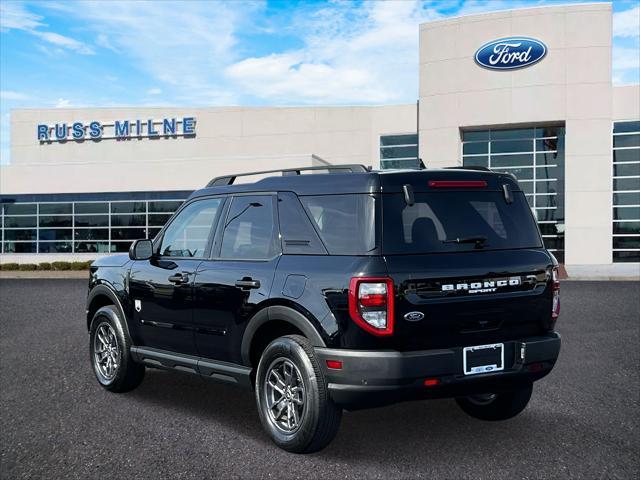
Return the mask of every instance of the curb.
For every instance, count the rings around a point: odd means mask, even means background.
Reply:
[[[89,270],[82,270],[80,271],[0,271],[0,279],[88,279],[89,277]]]

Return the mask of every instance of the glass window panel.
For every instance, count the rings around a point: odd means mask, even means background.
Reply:
[[[542,235],[557,235],[560,233],[558,229],[558,224],[544,223],[540,224],[539,223],[539,227]]]
[[[146,215],[111,215],[111,226],[146,226]]]
[[[381,169],[419,169],[419,160],[417,159],[411,160],[406,159],[402,160],[381,160]]]
[[[172,217],[172,214],[149,214],[148,219],[149,225],[152,226],[164,226],[168,220]]]
[[[558,165],[562,163],[564,158],[562,152],[554,152],[550,153],[536,153],[536,165],[540,166],[549,165]]]
[[[463,143],[463,155],[478,154],[488,154],[488,142],[471,142],[469,143]]]
[[[111,205],[111,213],[146,213],[146,206],[145,202],[113,202]]]
[[[4,227],[7,228],[33,227],[37,227],[37,217],[35,216],[5,217],[4,218]]]
[[[501,167],[518,166],[533,166],[533,154],[517,154],[515,155],[491,155],[491,168]]]
[[[481,140],[488,141],[489,139],[489,130],[484,130],[482,131],[464,131],[462,135],[462,141],[477,141]]]
[[[541,179],[558,178],[561,170],[557,167],[537,167],[536,170],[536,175],[537,179]]]
[[[110,247],[110,251],[113,253],[124,253],[128,252],[132,242],[124,242],[120,241],[122,242],[111,242]]]
[[[209,235],[221,203],[222,199],[217,198],[193,202],[183,209],[170,224],[164,232],[160,248],[160,254],[164,256],[183,257],[204,257]],[[243,224],[245,215],[251,217],[258,211],[264,214],[265,208],[262,204],[268,201],[271,206],[271,197],[236,197],[245,201],[254,202],[255,206],[251,203],[245,204],[246,210],[233,213],[231,209],[226,218],[227,226],[232,222]],[[250,224],[248,235],[254,235],[253,229]],[[255,236],[259,233],[256,229]]]
[[[560,264],[564,263],[564,259],[565,255],[564,254],[564,250],[558,250],[560,251],[556,251],[552,252],[552,253],[558,261]],[[563,247],[564,249],[564,244]]]
[[[40,229],[39,234],[39,241],[69,240],[73,239],[72,238],[72,229]]]
[[[40,203],[39,209],[39,215],[55,215],[64,214],[62,215],[72,214],[72,208],[73,208],[71,203]]]
[[[562,150],[564,145],[564,137],[561,137],[556,139],[557,138],[544,139],[536,140],[536,151],[542,152],[547,151],[553,151]]]
[[[613,237],[613,249],[640,249],[640,236],[636,236],[632,237]]]
[[[535,128],[535,134],[536,138],[547,137],[560,136],[564,136],[564,127],[558,126],[546,126],[542,127]]]
[[[537,181],[535,186],[537,194],[538,193],[557,193],[557,182],[555,181]]]
[[[620,179],[613,179],[613,191],[623,190],[621,191],[628,190],[640,190],[640,178],[624,178]]]
[[[523,139],[534,138],[534,128],[527,128],[525,129],[517,129],[495,130],[491,130],[490,135],[492,140],[500,140]],[[527,142],[529,143],[529,148],[531,148],[531,142]]]
[[[515,175],[518,180],[522,180],[533,179],[533,167],[529,168],[520,168],[512,169],[514,168],[506,169],[495,169],[498,171],[503,171],[507,173]]]
[[[252,196],[250,197],[234,197],[228,215],[223,235],[220,256],[226,258],[264,259],[272,257],[277,250],[275,236],[276,230],[273,215],[273,201],[271,196]]]
[[[640,161],[640,148],[636,149],[614,150],[613,154],[614,162],[623,162]]]
[[[37,212],[37,206],[35,203],[31,204],[17,203],[4,203],[4,215],[35,215]]]
[[[110,251],[108,242],[75,242],[75,253],[107,253]]]
[[[418,134],[406,134],[404,135],[385,135],[380,137],[380,146],[403,145],[410,145],[418,143]]]
[[[491,153],[506,153],[525,152],[529,152],[533,151],[533,142],[530,140],[506,140],[502,141],[491,141]]]
[[[625,207],[621,208],[613,208],[613,218],[617,220],[636,220],[640,219],[640,207]]]
[[[536,216],[539,221],[554,221],[563,220],[563,216],[561,211],[557,209],[536,209]]]
[[[533,193],[533,182],[519,182],[520,189],[526,194],[530,194]]]
[[[76,227],[92,227],[109,226],[109,215],[76,215],[74,219]]]
[[[39,227],[72,227],[72,216],[39,216]]]
[[[44,242],[40,241],[38,246],[39,250],[39,253],[72,253],[72,242]]]
[[[534,196],[532,195],[526,195],[526,198],[528,203],[530,207],[533,207],[534,205]]]
[[[75,214],[86,214],[105,213],[109,213],[109,206],[107,202],[96,203],[86,202],[88,203],[78,202],[75,205]]]
[[[561,198],[557,195],[536,195],[536,207],[557,207],[559,203],[562,204]]]
[[[19,230],[4,230],[4,240],[37,240],[37,229],[21,229]]]
[[[4,242],[4,250],[3,248],[4,253],[37,253],[37,244],[34,242],[29,242],[25,243],[8,241],[10,242]]]
[[[640,234],[640,220],[635,222],[613,222],[613,234]]]
[[[405,146],[403,147],[389,147],[381,149],[381,159],[410,158],[417,157],[418,153],[418,146]]]
[[[613,260],[615,263],[634,262],[640,262],[640,251],[613,251]]]
[[[176,211],[180,206],[184,202],[180,201],[149,201],[149,212],[165,212],[172,213]]]
[[[633,164],[620,164],[614,165],[614,176],[640,176],[640,163]]]
[[[149,228],[148,231],[148,238],[154,239],[157,235],[161,230],[161,228]]]
[[[640,132],[639,134],[621,135],[614,136],[613,144],[614,148],[619,147],[636,147],[640,146]]]
[[[463,165],[466,166],[479,166],[488,167],[488,156],[479,156],[477,157],[463,157]]]
[[[109,240],[109,229],[84,229],[80,229],[76,228],[74,234],[76,240]]]
[[[146,228],[111,228],[111,240],[131,240],[142,239],[146,238]]]
[[[640,121],[631,121],[627,122],[615,122],[614,125],[613,132],[616,133],[639,132],[640,132]]]
[[[543,242],[545,246],[545,248],[550,249],[563,249],[564,247],[564,238],[560,238],[556,237],[557,238],[543,238]]]

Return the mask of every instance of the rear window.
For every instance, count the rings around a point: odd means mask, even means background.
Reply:
[[[388,254],[408,254],[493,250],[520,248],[534,248],[542,246],[538,230],[524,195],[520,192],[513,192],[513,203],[507,204],[501,192],[487,191],[440,191],[442,192],[416,193],[414,205],[408,207],[402,194],[383,195],[383,253]],[[470,243],[458,243],[455,239],[466,240]],[[478,238],[484,239],[480,242],[474,241]]]
[[[367,255],[376,249],[376,226],[375,219],[376,201],[375,197],[367,194],[345,194],[338,195],[303,196],[299,197],[329,253],[336,255]]]

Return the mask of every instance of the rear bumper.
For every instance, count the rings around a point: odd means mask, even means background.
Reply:
[[[540,379],[551,371],[559,354],[561,342],[560,335],[554,332],[544,336],[528,338],[516,341],[504,342],[504,357],[505,369],[499,372],[468,375],[463,374],[463,347],[448,349],[406,352],[390,351],[368,351],[322,348],[315,348],[316,353],[321,360],[330,393],[335,402],[348,408],[359,408],[384,405],[404,400],[464,396],[473,394],[506,391]],[[342,362],[342,370],[327,368],[326,360],[337,360]],[[438,379],[438,385],[428,387],[424,385],[424,379]],[[525,355],[521,356],[523,345]]]

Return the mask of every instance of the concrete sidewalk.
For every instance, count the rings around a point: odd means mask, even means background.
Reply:
[[[89,279],[89,270],[71,271],[15,271],[0,271],[0,279],[81,279]]]

